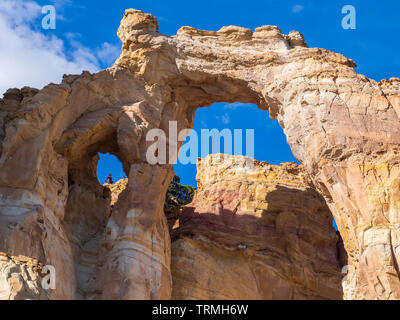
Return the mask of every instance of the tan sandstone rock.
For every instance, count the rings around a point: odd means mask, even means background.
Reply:
[[[309,178],[303,167],[292,163],[286,163],[279,166],[270,165],[264,162],[256,162],[254,168],[246,170],[246,158],[241,156],[210,155],[203,159],[199,159],[197,179],[199,188],[192,203],[184,207],[180,219],[180,227],[174,231],[172,246],[172,273],[173,285],[172,298],[177,299],[342,299],[343,293],[341,285],[341,267],[338,257],[337,243],[339,239],[332,225],[332,216],[323,198],[315,191]]]
[[[4,253],[0,252],[0,300],[48,300],[48,293],[42,286],[42,276],[41,272],[43,266],[36,259],[22,256],[11,257]]]
[[[227,27],[217,31],[204,31],[184,26],[172,37],[159,34],[156,17],[131,8],[124,14],[118,34],[123,43],[121,55],[111,68],[97,73],[65,76],[61,84],[51,84],[40,90],[28,88],[8,90],[0,104],[0,250],[14,256],[19,255],[29,256],[54,266],[57,271],[57,289],[50,293],[52,299],[96,298],[100,299],[169,298],[171,294],[170,243],[163,208],[165,191],[174,174],[171,164],[149,164],[146,159],[146,151],[151,142],[146,141],[146,132],[157,127],[168,133],[169,120],[177,120],[179,130],[192,127],[197,108],[210,106],[213,102],[231,102],[254,103],[279,121],[295,156],[303,165],[316,187],[325,199],[336,221],[349,256],[349,271],[345,287],[345,299],[400,299],[399,261],[400,255],[399,185],[400,181],[399,146],[400,82],[398,78],[377,82],[355,72],[355,62],[339,54],[319,48],[308,48],[300,33],[282,34],[279,28],[265,25],[254,31],[237,27]],[[119,158],[129,179],[127,187],[118,200],[109,219],[110,199],[95,179],[95,166],[98,152],[110,152]],[[176,156],[176,151],[171,153],[171,163]]]

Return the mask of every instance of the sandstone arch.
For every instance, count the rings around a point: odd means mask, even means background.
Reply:
[[[53,264],[58,271],[58,284],[52,298],[75,298],[79,280],[75,278],[74,246],[65,220],[68,197],[68,174],[85,175],[93,165],[93,154],[103,147],[117,155],[122,162],[129,179],[128,187],[117,204],[104,239],[102,261],[95,272],[100,291],[94,283],[91,293],[95,298],[168,298],[170,294],[169,243],[162,206],[165,190],[172,176],[171,165],[149,165],[145,160],[146,142],[144,137],[148,130],[154,128],[168,129],[168,121],[177,120],[179,129],[192,127],[195,110],[219,101],[253,103],[268,111],[281,124],[296,158],[303,164],[330,207],[345,243],[351,265],[344,296],[350,299],[367,298],[400,299],[399,267],[400,253],[399,205],[399,168],[398,154],[400,139],[400,80],[396,78],[377,82],[355,72],[355,63],[339,54],[317,48],[308,48],[301,34],[296,31],[284,36],[276,26],[263,26],[254,31],[232,26],[213,32],[184,27],[172,38],[159,33],[156,18],[131,8],[125,14],[117,34],[123,42],[122,53],[112,68],[93,74],[86,72],[79,76],[65,76],[61,85],[50,84],[40,91],[28,88],[8,90],[0,104],[1,141],[0,154],[0,251],[34,257],[45,263]],[[95,190],[86,188],[96,196]]]

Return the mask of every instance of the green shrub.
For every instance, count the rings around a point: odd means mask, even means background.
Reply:
[[[188,185],[184,185],[180,184],[180,176],[175,175],[173,179],[168,187],[165,200],[164,209],[167,211],[174,211],[181,206],[189,203],[192,201],[196,188]]]

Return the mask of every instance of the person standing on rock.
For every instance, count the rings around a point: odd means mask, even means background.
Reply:
[[[113,184],[113,181],[111,173],[110,173],[107,178],[106,181],[107,184]]]

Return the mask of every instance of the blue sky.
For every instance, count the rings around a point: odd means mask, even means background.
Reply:
[[[262,25],[278,25],[285,34],[292,30],[297,30],[303,33],[307,42],[310,47],[321,47],[342,53],[358,63],[357,71],[378,80],[399,74],[400,61],[397,57],[400,45],[395,40],[398,36],[399,27],[398,22],[400,11],[400,2],[396,0],[375,1],[361,0],[334,0],[295,1],[273,0],[254,0],[250,2],[239,0],[167,1],[161,0],[115,0],[111,2],[104,0],[91,1],[63,0],[54,2],[63,4],[58,12],[63,15],[63,20],[57,22],[57,30],[48,32],[54,33],[61,38],[65,38],[65,34],[81,34],[79,39],[87,48],[95,48],[100,46],[106,41],[112,44],[119,44],[119,40],[116,36],[116,31],[125,9],[134,8],[154,14],[158,19],[161,34],[174,35],[181,26],[188,25],[198,28],[210,30],[217,30],[226,25],[237,25],[253,29]],[[357,11],[357,30],[344,30],[341,26],[341,20],[343,16],[340,9],[347,4],[353,5]],[[43,5],[53,2],[48,0],[40,0],[38,4]]]
[[[282,130],[277,121],[270,119],[267,111],[260,110],[256,105],[237,103],[232,104],[220,103],[216,103],[208,108],[201,108],[197,110],[194,125],[194,130],[198,133],[199,155],[201,151],[200,135],[202,129],[210,129],[215,128],[220,131],[226,128],[243,130],[243,137],[242,150],[244,155],[246,150],[245,139],[246,129],[254,129],[254,156],[257,160],[266,161],[272,164],[279,164],[283,162],[297,162],[286,142],[286,138]],[[174,167],[176,172],[181,178],[182,183],[196,186],[195,176],[196,174],[196,166],[192,164],[183,165],[178,162]],[[225,145],[221,142],[221,153]]]
[[[285,34],[292,30],[297,30],[304,34],[309,47],[320,47],[341,53],[354,60],[358,65],[356,71],[376,80],[400,75],[400,60],[398,56],[400,45],[398,40],[399,26],[400,1],[334,0],[296,1],[270,0],[253,1],[223,0],[183,1],[115,0],[111,2],[104,0],[91,1],[63,0],[56,1],[46,0],[1,0],[0,6],[0,94],[8,87],[21,87],[25,85],[40,87],[49,82],[59,82],[63,73],[79,73],[84,69],[95,71],[110,66],[119,53],[121,44],[116,35],[117,28],[126,8],[135,8],[154,14],[158,19],[161,34],[174,35],[181,26],[186,25],[208,30],[217,30],[226,25],[236,25],[253,29],[262,25],[278,25]],[[281,129],[275,121],[269,119],[267,112],[259,110],[254,106],[217,104],[212,107],[198,110],[195,121],[195,129],[208,128],[255,129],[255,158],[275,164],[294,160]],[[58,18],[56,30],[41,30],[41,5],[56,4]],[[99,180],[103,183],[109,171],[118,179],[123,175],[111,156],[101,156],[98,173]],[[356,30],[344,30],[341,26],[342,15],[341,10],[346,3],[356,7]],[[183,183],[195,185],[195,166],[176,165],[175,168]]]

